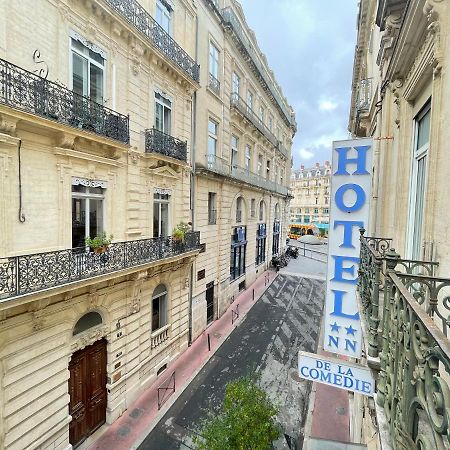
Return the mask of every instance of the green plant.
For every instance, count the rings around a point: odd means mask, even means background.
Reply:
[[[100,248],[104,248],[107,247],[112,241],[113,237],[112,233],[109,237],[107,237],[106,232],[102,232],[101,234],[93,238],[87,237],[85,239],[85,244],[95,250]]]
[[[188,232],[190,228],[190,225],[182,221],[173,229],[172,236],[175,240],[178,240],[184,242],[186,232]]]
[[[222,408],[219,414],[215,417],[211,415],[203,422],[200,430],[193,440],[197,450],[226,450],[230,449],[237,450],[268,450],[272,448],[272,443],[281,435],[281,428],[275,423],[276,408],[271,402],[264,390],[259,387],[252,378],[248,376],[233,381],[227,384]]]

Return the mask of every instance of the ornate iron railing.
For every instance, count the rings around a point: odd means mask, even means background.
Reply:
[[[229,7],[222,9],[222,16],[225,26],[229,28],[232,32],[232,36],[239,49],[251,67],[254,73],[261,83],[263,88],[277,107],[288,126],[292,127],[296,130],[297,125],[295,119],[294,113],[291,111],[286,102],[280,95],[275,88],[276,83],[270,77],[260,60],[254,47],[243,31],[240,23],[233,10]]]
[[[285,196],[291,195],[290,189],[273,181],[267,179],[245,168],[235,165],[232,166],[228,161],[215,155],[206,155],[208,170],[217,174],[230,177],[241,181],[279,194]]]
[[[366,111],[369,109],[372,99],[372,78],[360,80],[358,87],[358,92],[356,102],[356,108],[357,112],[361,112]]]
[[[209,76],[209,88],[213,91],[218,95],[220,95],[220,81],[210,73]]]
[[[0,258],[0,300],[4,300],[22,295],[60,286],[85,279],[126,269],[149,263],[199,249],[200,245],[200,232],[188,232],[185,236],[184,243],[171,237],[155,238],[114,243],[110,244],[105,253],[99,254],[80,248],[70,249],[12,257]]]
[[[278,140],[247,103],[236,93],[232,93],[230,99],[230,103],[232,107],[234,107],[255,126],[256,129],[272,143],[272,145],[278,149]]]
[[[199,66],[186,52],[153,18],[136,0],[105,0],[105,2],[121,15],[124,19],[132,25],[148,39],[154,47],[160,51],[193,80],[199,83]]]
[[[145,151],[149,153],[155,152],[163,155],[183,161],[187,161],[187,141],[182,141],[156,129],[152,128],[145,131]]]
[[[37,75],[19,67],[5,60],[0,59],[0,103],[12,108],[40,116],[63,124],[90,132],[128,144],[129,140],[129,118],[94,101],[78,94],[57,83],[49,81]]]
[[[370,304],[371,321],[369,321],[369,350],[380,347],[379,362],[379,372],[376,401],[384,413],[390,428],[390,435],[394,450],[419,450],[444,449],[449,447],[450,391],[450,341],[447,335],[449,323],[449,296],[450,280],[433,276],[437,262],[404,260],[391,248],[382,254],[375,249],[377,238],[365,238],[362,234],[360,273],[358,290],[363,305]],[[379,289],[381,276],[384,281],[383,290]],[[403,273],[398,270],[408,271]]]

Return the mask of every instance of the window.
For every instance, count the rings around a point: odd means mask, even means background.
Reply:
[[[305,213],[309,213],[309,208],[305,208]]]
[[[271,163],[270,160],[267,160],[266,171],[266,179],[269,180],[270,178],[270,167]]]
[[[279,221],[281,219],[280,214],[280,208],[278,202],[275,206],[274,213],[276,222],[277,221]],[[298,211],[301,212],[301,210]]]
[[[319,198],[315,197],[315,202],[316,206],[318,203],[318,199]]]
[[[246,247],[247,243],[246,236],[246,227],[234,227],[231,242],[230,269],[230,274],[231,280],[235,280],[245,273],[245,267]]]
[[[171,34],[172,30],[171,19],[172,9],[169,3],[164,0],[157,0],[156,5],[156,22],[163,28],[166,33]]]
[[[425,203],[425,195],[426,179],[430,133],[431,106],[429,102],[415,118],[415,137],[413,150],[413,154],[410,199],[410,208],[408,224],[408,254],[411,259],[419,260],[423,258],[422,251],[422,240]]]
[[[318,208],[315,208],[314,210],[314,214],[318,214]]]
[[[327,205],[328,203],[328,197],[324,197],[324,201]]]
[[[278,254],[279,252],[280,238],[280,234],[281,226],[279,220],[275,220],[274,222],[273,229],[273,235],[272,250],[272,254],[273,256]]]
[[[170,135],[171,133],[171,118],[172,106],[171,101],[159,93],[155,93],[155,128],[160,131]]]
[[[329,214],[329,209],[328,208],[324,208],[323,211],[324,214]]]
[[[216,193],[210,192],[208,194],[208,223],[211,224],[216,224]]]
[[[106,183],[90,180],[74,179],[72,182],[72,248],[85,247],[85,238],[89,237],[93,238],[99,235],[103,232],[103,210],[104,194]],[[96,185],[99,187],[92,187]]]
[[[76,93],[80,95],[86,96],[97,102],[102,104],[104,99],[104,70],[105,60],[100,54],[85,46],[77,39],[71,38],[72,66],[72,90]]]
[[[259,118],[260,120],[264,125],[265,110],[263,106],[260,106],[259,111]]]
[[[263,168],[263,155],[259,154],[258,156],[257,167],[257,173],[259,176],[263,176],[262,172]]]
[[[235,72],[233,72],[232,77],[232,93],[238,95],[239,95],[240,91],[240,79],[239,75]]]
[[[238,197],[236,201],[236,223],[241,223],[243,219],[243,202],[244,202],[242,197]]]
[[[152,297],[152,327],[151,331],[154,332],[159,329],[163,327],[167,324],[167,289],[165,285],[161,284],[154,289]]]
[[[216,156],[217,149],[218,129],[218,124],[214,121],[210,119],[209,118],[208,125],[208,155],[212,155]]]
[[[245,169],[248,171],[250,171],[251,165],[251,147],[248,145],[246,145],[245,150]]]
[[[265,255],[266,243],[266,224],[264,223],[260,223],[262,224],[259,224],[257,229],[256,244],[256,265],[258,265],[265,261],[266,257]]]
[[[167,193],[160,193],[154,192],[154,203],[153,226],[153,237],[163,237],[168,236],[169,232],[169,211],[170,195]]]
[[[251,91],[247,91],[247,105],[250,110],[253,109],[253,93]]]
[[[271,132],[272,132],[273,126],[273,117],[271,114],[268,119],[268,127]]]
[[[281,168],[280,171],[280,184],[283,185],[284,173],[284,168]]]
[[[259,221],[263,221],[264,219],[264,214],[265,206],[264,201],[261,201],[259,205]]]
[[[239,138],[232,134],[231,139],[231,167],[234,168],[238,166],[238,150]]]
[[[82,316],[77,322],[74,327],[73,332],[73,336],[74,336],[103,323],[101,315],[97,312],[91,311]]]
[[[251,216],[252,218],[256,217],[256,201],[255,199],[251,199]]]
[[[220,94],[220,90],[219,73],[219,50],[214,44],[210,42],[209,47],[209,87],[213,90],[218,94]]]

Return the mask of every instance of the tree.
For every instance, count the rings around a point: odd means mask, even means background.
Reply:
[[[255,382],[251,377],[242,377],[227,384],[222,409],[217,416],[210,415],[203,423],[199,432],[194,441],[197,450],[267,450],[271,448],[273,441],[279,437],[281,432],[280,428],[275,421],[277,410],[266,394]]]

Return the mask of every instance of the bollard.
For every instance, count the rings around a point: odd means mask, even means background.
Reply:
[[[253,288],[252,297],[253,302],[255,299],[255,289]]]
[[[208,332],[207,337],[208,347],[208,351],[211,351],[210,335]]]

